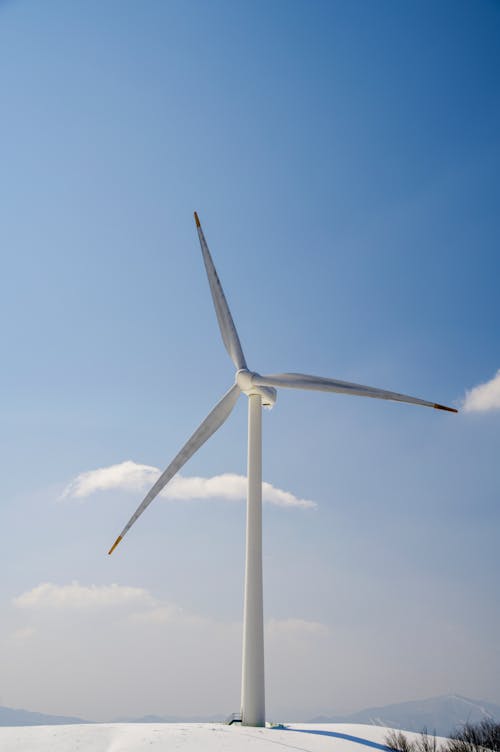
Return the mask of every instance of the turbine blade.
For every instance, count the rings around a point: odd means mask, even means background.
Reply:
[[[206,241],[204,235],[197,213],[193,212],[196,224],[203,257],[218,322],[224,344],[236,368],[238,369],[247,368],[246,363],[236,328],[225,296]]]
[[[240,394],[240,388],[235,384],[225,395],[213,409],[186,443],[159,478],[147,494],[118,537],[108,553],[110,555],[139,517],[173,477],[201,446],[219,429],[229,416],[235,405]]]
[[[456,409],[415,397],[363,385],[304,374],[288,373],[283,373],[266,376],[254,375],[252,380],[255,385],[332,392],[369,397],[425,406],[457,413]]]

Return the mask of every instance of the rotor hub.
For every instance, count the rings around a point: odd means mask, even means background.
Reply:
[[[260,375],[247,369],[239,369],[236,373],[236,383],[242,392],[248,396],[255,395],[260,395],[262,400],[262,405],[265,407],[272,408],[276,401],[277,393],[273,387],[260,385],[254,383],[254,378]]]
[[[258,390],[253,384],[253,377],[257,375],[256,373],[251,371],[247,369],[240,369],[236,372],[236,376],[235,380],[242,392],[248,395],[253,394],[251,393],[257,394]]]

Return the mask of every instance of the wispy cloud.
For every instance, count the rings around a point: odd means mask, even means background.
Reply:
[[[500,370],[498,370],[495,376],[490,381],[480,384],[469,391],[467,391],[463,402],[463,410],[469,412],[482,412],[496,409],[500,409]]]
[[[320,622],[295,618],[290,618],[286,619],[272,619],[268,622],[267,627],[269,635],[277,638],[281,638],[287,635],[301,637],[308,635],[311,636],[318,636],[327,635],[329,631],[329,627],[325,624]]]
[[[130,615],[130,620],[137,623],[152,624],[163,624],[175,621],[198,618],[186,612],[180,607],[173,603],[159,604],[150,609],[137,611]]]
[[[86,585],[74,581],[69,584],[42,583],[14,598],[12,602],[15,607],[27,611],[37,612],[48,611],[58,612],[60,619],[62,611],[86,611],[93,612],[120,609],[130,621],[138,623],[160,624],[170,622],[210,622],[210,617],[187,611],[176,603],[164,601],[157,598],[147,589],[117,584],[101,585],[92,584]],[[304,635],[320,635],[328,632],[328,628],[324,623],[296,618],[275,619],[271,618],[265,626],[270,635],[281,637],[285,635],[299,636]],[[36,633],[33,625],[17,629],[14,634],[15,638],[26,639]]]
[[[41,583],[17,594],[9,609],[4,608],[0,622],[0,658],[3,685],[8,686],[13,707],[29,694],[27,703],[35,706],[40,676],[48,677],[43,686],[44,697],[60,712],[72,714],[77,707],[82,716],[103,720],[110,717],[165,712],[160,709],[168,706],[173,714],[186,714],[182,702],[195,714],[218,712],[217,708],[230,706],[240,681],[242,616],[216,615],[219,595],[215,587],[209,612],[167,599],[160,592],[128,584],[55,581]],[[267,654],[275,694],[298,706],[310,696],[309,687],[320,688],[318,696],[326,695],[331,686],[327,666],[334,665],[348,676],[349,652],[343,664],[344,647],[326,624],[308,620],[301,604],[291,600],[289,613],[281,613],[279,619],[266,620]],[[313,713],[316,696],[307,712]],[[305,677],[303,682],[295,682],[297,676]]]
[[[75,581],[67,585],[59,585],[47,582],[42,583],[30,590],[23,593],[14,599],[14,605],[19,608],[35,608],[82,609],[123,606],[154,606],[155,601],[146,589],[113,584],[109,585],[82,585]]]
[[[129,460],[118,464],[81,473],[68,484],[62,494],[62,498],[85,498],[98,491],[116,490],[135,492],[144,491],[152,485],[162,472],[156,467],[136,463]],[[161,494],[164,498],[184,501],[199,499],[243,500],[246,496],[246,477],[235,474],[223,474],[208,478],[175,476]],[[278,488],[267,482],[263,482],[263,501],[282,507],[295,507],[313,510],[317,505],[313,501],[299,498],[290,492]]]

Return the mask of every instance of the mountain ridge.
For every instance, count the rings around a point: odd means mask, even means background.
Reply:
[[[0,726],[27,726],[50,725],[77,724],[85,724],[91,722],[80,718],[69,716],[63,716],[47,714],[20,709],[0,706]]]
[[[389,727],[409,731],[422,731],[425,727],[431,733],[435,733],[440,736],[449,736],[456,728],[460,728],[466,723],[477,723],[484,719],[491,719],[500,723],[500,706],[490,702],[468,698],[454,694],[367,708],[348,715],[328,716],[323,715],[308,719],[306,723],[357,723]],[[0,707],[0,726],[28,726],[74,724],[86,724],[94,722],[82,718],[47,714],[19,709]],[[222,715],[215,715],[208,717],[195,716],[153,715],[146,715],[141,717],[129,718],[116,718],[111,722],[140,723],[174,723],[219,722],[224,719]]]
[[[440,736],[448,736],[456,729],[462,728],[466,723],[476,724],[485,719],[489,719],[500,722],[500,706],[487,701],[472,699],[456,694],[452,694],[412,701],[406,701],[378,707],[367,708],[348,715],[328,716],[323,715],[307,720],[311,723],[362,723],[372,725],[379,725],[409,731],[419,732],[425,729]]]

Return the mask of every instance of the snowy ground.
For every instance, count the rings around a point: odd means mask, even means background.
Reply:
[[[176,750],[183,752],[278,752],[282,750],[295,750],[301,752],[388,752],[384,743],[389,728],[357,724],[289,724],[285,729],[271,728],[262,729],[206,723],[202,724],[101,724],[25,727],[0,727],[0,752],[147,752],[168,752]]]

